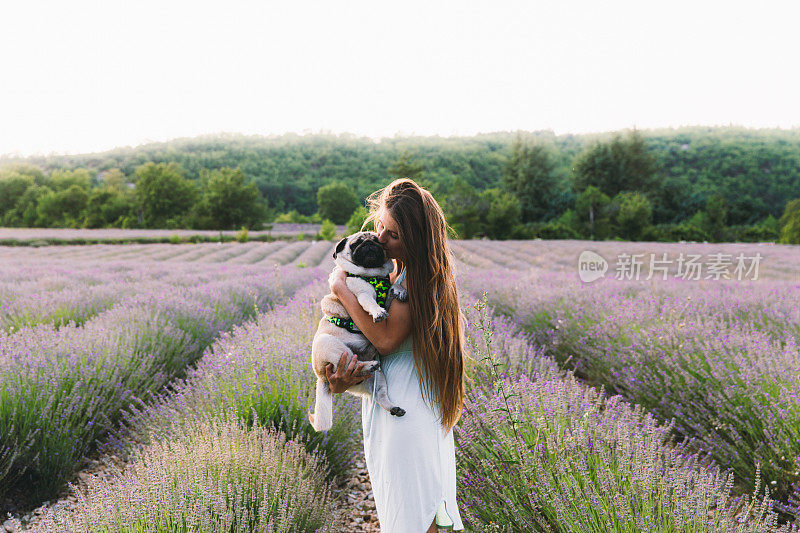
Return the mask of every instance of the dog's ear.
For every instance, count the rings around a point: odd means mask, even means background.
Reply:
[[[338,253],[341,253],[344,249],[345,245],[347,241],[347,238],[343,238],[337,245],[333,255],[334,260],[336,258]]]

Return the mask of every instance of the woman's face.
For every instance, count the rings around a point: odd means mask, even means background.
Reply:
[[[397,226],[395,222],[389,214],[387,210],[383,209],[378,213],[376,225],[376,231],[378,234],[379,240],[387,254],[388,258],[395,259],[399,259],[403,260],[404,254],[404,248],[399,238],[399,234]]]

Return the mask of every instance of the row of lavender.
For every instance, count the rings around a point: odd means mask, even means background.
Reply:
[[[298,291],[293,299],[218,339],[190,373],[153,404],[129,410],[107,447],[133,463],[110,480],[95,478],[80,495],[78,508],[66,510],[53,509],[42,523],[47,531],[249,531],[344,531],[340,508],[332,496],[330,482],[349,469],[360,435],[357,401],[348,395],[336,395],[334,428],[320,435],[311,428],[306,413],[313,400],[315,377],[309,365],[310,343],[321,315],[319,301],[326,291],[326,282],[320,280]]]
[[[517,323],[563,367],[573,370],[577,375],[639,405],[662,421],[672,421],[676,435],[690,438],[686,445],[707,453],[719,466],[732,470],[740,490],[757,491],[761,476],[785,517],[798,517],[800,512],[800,380],[800,283],[790,281],[726,282],[668,280],[655,282],[609,280],[581,285],[573,275],[540,271],[474,270],[467,277],[470,288],[487,291],[491,306]]]
[[[608,396],[580,383],[571,372],[563,373],[541,347],[533,348],[511,320],[496,317],[493,324],[482,300],[471,311],[473,331],[470,340],[475,356],[485,364],[477,370],[477,385],[468,392],[462,422],[456,427],[458,464],[460,473],[459,504],[471,525],[481,531],[553,531],[577,533],[596,532],[734,532],[798,531],[794,526],[779,527],[771,498],[757,495],[737,497],[732,495],[733,474],[727,474],[687,446],[676,445],[670,440],[671,425],[661,425],[640,407],[625,403],[620,396]]]
[[[114,228],[96,229],[82,228],[78,229],[68,228],[7,228],[0,228],[0,239],[32,240],[37,239],[47,239],[65,241],[76,239],[83,239],[93,241],[119,241],[124,240],[169,238],[175,236],[187,238],[194,236],[217,237],[221,234],[231,237],[236,236],[237,230],[221,230],[151,229],[124,229]],[[248,233],[252,236],[287,236],[314,235],[320,232],[321,224],[307,223],[271,223],[266,230],[253,230]],[[346,226],[339,224],[336,228],[338,233],[346,232]]]
[[[747,279],[767,278],[800,280],[797,262],[800,247],[732,244],[703,244],[645,243],[566,241],[452,241],[454,255],[464,264],[479,268],[505,268],[528,271],[532,268],[577,273],[577,258],[585,251],[590,251],[606,263],[605,277],[616,277],[623,273],[630,275],[634,269],[642,279],[650,279],[652,266],[666,267],[666,275],[673,277],[698,277],[705,279],[710,274],[720,273],[726,277],[739,277],[736,270],[741,260]],[[327,241],[277,241],[266,243],[233,243],[64,246],[33,248],[0,247],[0,258],[7,260],[18,258],[51,263],[58,260],[103,262],[118,261],[227,263],[239,264],[314,266],[331,267],[329,260],[333,244]]]
[[[54,291],[76,296],[74,302],[80,306],[80,288],[100,287],[96,293],[108,296],[82,323],[54,321],[43,315],[31,325],[0,333],[0,492],[18,500],[34,502],[52,497],[76,471],[82,460],[119,421],[123,411],[136,402],[146,401],[193,364],[217,335],[291,295],[300,286],[324,274],[319,269],[260,269],[252,267],[176,267],[160,269],[119,264],[105,272],[81,263],[40,266],[23,263],[3,267],[17,281],[51,272]],[[28,301],[30,294],[20,293],[18,301]],[[59,292],[60,284],[70,288]],[[70,274],[76,281],[69,285]]]
[[[325,480],[346,471],[358,440],[357,403],[345,395],[336,396],[335,427],[325,435],[313,433],[305,415],[313,400],[315,378],[308,364],[312,336],[320,317],[318,300],[327,291],[323,281],[299,292],[293,300],[216,341],[189,376],[156,404],[129,412],[112,446],[131,455],[133,465],[110,480],[94,479],[75,510],[53,512],[45,522],[51,531],[190,531],[341,531],[343,526]],[[459,504],[473,531],[765,531],[775,528],[777,517],[768,498],[732,498],[730,476],[669,442],[670,428],[614,397],[608,397],[582,385],[570,374],[562,373],[553,360],[531,346],[511,320],[497,319],[492,323],[483,304],[466,309],[473,360],[464,416],[456,429],[459,469]]]
[[[451,246],[457,258],[470,267],[484,269],[506,269],[528,271],[532,269],[550,272],[563,272],[573,274],[575,280],[579,279],[579,261],[586,251],[605,268],[602,273],[603,277],[647,280],[669,278],[698,280],[717,279],[732,279],[754,281],[760,279],[779,279],[800,281],[798,261],[800,246],[790,245],[727,243],[710,244],[704,243],[672,243],[604,241],[454,241]]]
[[[122,261],[219,263],[273,265],[317,266],[330,255],[334,245],[331,241],[274,241],[274,242],[170,244],[60,246],[33,248],[0,247],[0,258],[7,260],[16,259],[51,262],[59,260],[97,262]]]
[[[47,262],[18,257],[14,260],[0,262],[0,329],[10,332],[39,324],[50,324],[57,328],[67,324],[81,325],[94,316],[136,295],[168,292],[178,287],[186,287],[216,283],[229,283],[244,275],[266,271],[274,271],[274,267],[246,270],[222,267],[213,268],[202,264],[183,264],[178,267],[156,263],[120,262],[97,264],[83,260],[70,260],[62,259]]]

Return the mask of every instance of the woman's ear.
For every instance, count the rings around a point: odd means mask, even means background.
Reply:
[[[338,243],[335,250],[333,254],[333,258],[335,259],[336,258],[338,253],[341,253],[344,249],[345,243],[346,245],[347,238],[345,237]]]

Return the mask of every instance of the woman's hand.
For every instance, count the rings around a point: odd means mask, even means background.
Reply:
[[[348,366],[347,361],[348,353],[343,351],[334,374],[333,369],[333,364],[329,363],[325,368],[327,379],[329,383],[331,392],[336,393],[340,393],[345,392],[349,387],[362,382],[371,374],[361,375],[361,371],[364,365],[364,362],[359,362],[354,355]]]
[[[343,290],[350,290],[346,283],[347,274],[344,270],[340,269],[336,269],[336,271],[331,273],[329,280],[329,287],[331,291],[335,296],[339,297],[342,293]]]

